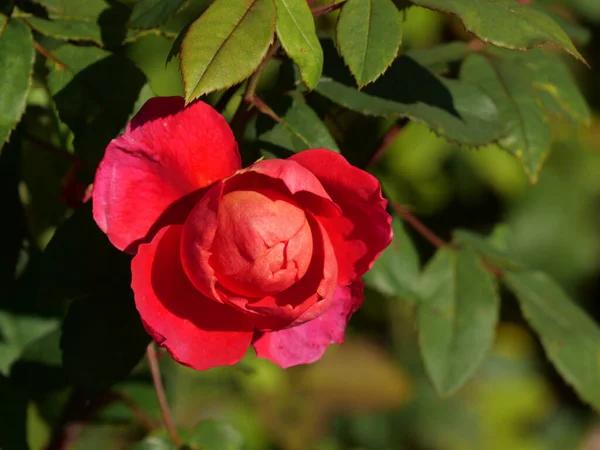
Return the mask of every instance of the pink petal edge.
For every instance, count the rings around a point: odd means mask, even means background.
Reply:
[[[288,368],[296,365],[312,363],[320,359],[329,345],[336,343],[340,344],[344,342],[345,329],[353,313],[360,308],[363,300],[363,282],[359,280],[348,286],[338,286],[335,293],[330,308],[318,317],[311,321],[295,327],[273,332],[257,332],[253,344],[255,350],[258,357],[268,359],[283,368]]]

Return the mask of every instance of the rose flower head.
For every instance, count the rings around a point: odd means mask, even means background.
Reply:
[[[134,255],[131,266],[135,303],[147,332],[180,363],[198,370],[237,363],[252,344],[258,356],[285,367],[317,361],[331,343],[342,343],[349,318],[361,305],[363,298],[362,276],[392,239],[391,221],[377,178],[349,164],[340,154],[324,149],[305,150],[288,158],[261,161],[242,169],[236,142],[226,120],[206,103],[197,101],[185,107],[183,97],[166,97],[150,99],[132,120],[124,134],[110,142],[98,169],[93,187],[93,212],[95,221],[115,247]]]

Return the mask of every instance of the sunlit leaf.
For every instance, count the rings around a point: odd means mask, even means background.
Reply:
[[[348,0],[341,10],[336,28],[337,44],[341,54],[353,75],[359,87],[363,86],[375,80],[389,67],[396,57],[402,40],[402,24],[399,12],[391,0]]]
[[[547,15],[531,7],[514,0],[481,0],[475,2],[471,0],[413,0],[414,3],[420,6],[453,14],[462,21],[466,29],[485,42],[501,47],[524,50],[540,46],[547,43],[552,43],[557,45],[580,60],[585,61],[567,35],[555,21]]]
[[[299,67],[302,79],[309,88],[313,89],[317,84],[322,73],[323,59],[323,51],[317,36],[313,17],[306,0],[275,0],[277,11],[276,31],[283,48],[290,57]]]
[[[247,78],[258,67],[274,37],[276,14],[276,8],[273,0],[216,0],[190,27],[182,42],[181,51],[181,67],[184,81],[186,102],[189,102],[207,93],[229,87]]]

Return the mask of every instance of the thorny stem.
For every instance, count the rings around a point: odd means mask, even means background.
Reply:
[[[334,11],[341,8],[346,2],[348,0],[345,0],[340,2],[313,9],[311,14],[315,17]]]
[[[158,361],[156,347],[152,341],[148,346],[146,352],[154,385],[161,411],[164,424],[174,444],[179,447],[183,444],[175,428],[172,418],[162,382]]]
[[[392,208],[404,221],[408,223],[431,244],[437,248],[441,248],[449,244],[439,237],[418,219],[404,206],[398,203],[391,201],[390,204]]]

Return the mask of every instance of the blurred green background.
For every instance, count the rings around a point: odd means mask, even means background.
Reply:
[[[475,377],[451,399],[438,399],[426,377],[418,351],[413,305],[406,299],[383,295],[367,287],[364,307],[352,318],[345,345],[330,348],[322,360],[310,366],[283,370],[250,354],[236,367],[197,372],[176,364],[164,353],[161,363],[169,399],[178,426],[185,430],[212,418],[220,421],[211,449],[431,450],[600,450],[600,424],[595,413],[581,402],[550,365],[510,295],[503,296],[501,321],[493,351]],[[381,181],[387,196],[407,206],[441,237],[448,239],[457,226],[487,234],[500,222],[511,232],[511,252],[521,260],[552,275],[596,319],[600,318],[600,118],[600,0],[548,0],[555,12],[576,27],[579,45],[592,70],[574,61],[568,61],[596,115],[590,129],[557,120],[553,125],[555,144],[537,185],[531,186],[517,161],[500,148],[460,149],[416,123],[407,124],[372,171]],[[127,449],[149,432],[159,436],[164,432],[153,430],[161,415],[143,361],[126,380],[115,385],[109,398],[93,406],[85,421],[72,425],[73,438],[68,448],[74,450]],[[67,208],[59,196],[72,162],[31,145],[22,154],[19,190],[34,251],[21,260],[22,267],[45,247]],[[149,86],[155,95],[182,95],[182,85],[176,60],[164,65],[173,41],[168,36],[148,35],[127,46],[127,54],[149,79]],[[333,117],[324,118],[349,159],[358,162],[375,149],[391,122],[381,119],[369,119],[339,108]],[[445,41],[469,39],[458,21],[428,10],[412,7],[406,10],[403,50],[427,48]],[[32,450],[43,449],[66,404],[80,402],[70,387],[43,390],[27,408],[27,437]],[[177,30],[205,8],[207,1],[193,1],[191,7],[175,18]],[[434,249],[407,226],[422,263],[433,254]],[[32,90],[29,103],[45,109],[50,101],[43,85]],[[319,30],[325,37],[335,24],[336,12],[319,18]],[[271,85],[279,70],[275,61],[262,77],[263,88]],[[326,100],[310,93],[307,100],[317,110]],[[235,97],[225,112],[230,119],[236,105]],[[52,120],[41,114],[30,114],[32,120]],[[27,290],[26,273],[18,289]],[[153,448],[151,436],[143,448]],[[337,126],[344,134],[335,135]]]

